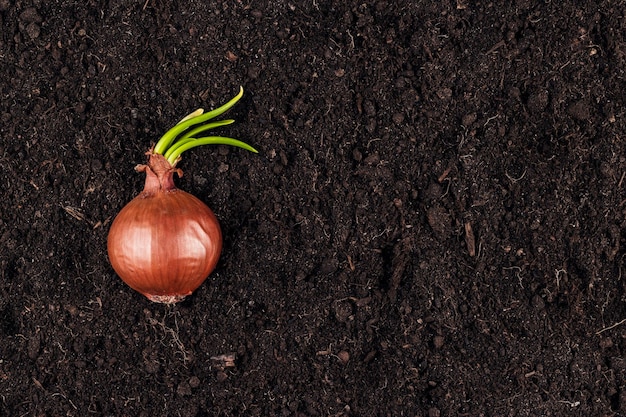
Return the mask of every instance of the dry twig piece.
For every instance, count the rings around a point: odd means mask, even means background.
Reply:
[[[470,222],[466,222],[465,225],[465,238],[468,251],[470,256],[473,257],[476,255],[475,239],[472,227]]]

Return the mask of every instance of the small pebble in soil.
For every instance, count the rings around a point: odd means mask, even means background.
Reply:
[[[471,113],[464,115],[462,118],[462,124],[464,127],[468,127],[474,123],[477,119],[477,114],[475,113]]]
[[[350,356],[348,352],[344,350],[341,350],[337,355],[337,356],[342,364],[344,365],[348,363],[350,358]]]
[[[219,173],[224,173],[228,171],[229,169],[229,165],[222,162],[218,167],[217,169]]]
[[[363,360],[364,363],[369,363],[373,361],[376,356],[378,352],[375,350],[373,350],[369,352],[368,353]]]
[[[37,39],[40,35],[40,26],[36,23],[32,22],[34,23],[29,23],[26,27],[26,32],[28,35],[32,40]]]
[[[179,384],[177,388],[177,394],[180,396],[188,396],[192,394],[190,385],[186,382],[183,382]]]

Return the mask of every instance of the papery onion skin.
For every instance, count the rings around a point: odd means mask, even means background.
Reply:
[[[116,272],[127,285],[144,295],[152,301],[164,303],[174,303],[180,301],[199,287],[214,269],[219,259],[222,247],[222,236],[218,221],[213,212],[201,201],[192,195],[175,187],[173,180],[173,173],[182,174],[180,170],[174,168],[160,155],[151,153],[148,165],[139,165],[138,170],[146,172],[146,183],[143,191],[123,208],[112,223],[107,243],[110,262]]]

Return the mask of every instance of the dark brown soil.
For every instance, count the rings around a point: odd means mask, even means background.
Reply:
[[[579,2],[385,1],[132,1],[0,0],[0,416],[626,416],[626,284],[623,276],[626,251],[626,9],[620,1]],[[228,114],[239,122],[219,131],[259,147],[260,155],[222,147],[189,151],[180,165],[186,174],[177,184],[212,207],[221,222],[226,241],[218,268],[191,298],[172,307],[152,303],[126,286],[111,269],[106,254],[106,236],[114,215],[143,187],[143,177],[132,170],[161,133],[196,107],[215,107],[235,95],[240,84],[247,90],[243,100]]]

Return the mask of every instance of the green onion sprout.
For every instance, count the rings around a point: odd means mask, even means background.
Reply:
[[[174,167],[179,160],[182,153],[197,146],[210,145],[228,145],[238,147],[255,153],[259,153],[255,148],[239,140],[227,137],[217,136],[208,136],[200,135],[209,130],[234,123],[234,120],[230,119],[208,122],[224,113],[234,106],[241,99],[244,91],[241,86],[239,93],[233,98],[225,104],[204,114],[204,109],[199,109],[185,117],[161,137],[153,149],[152,153],[162,155]]]

